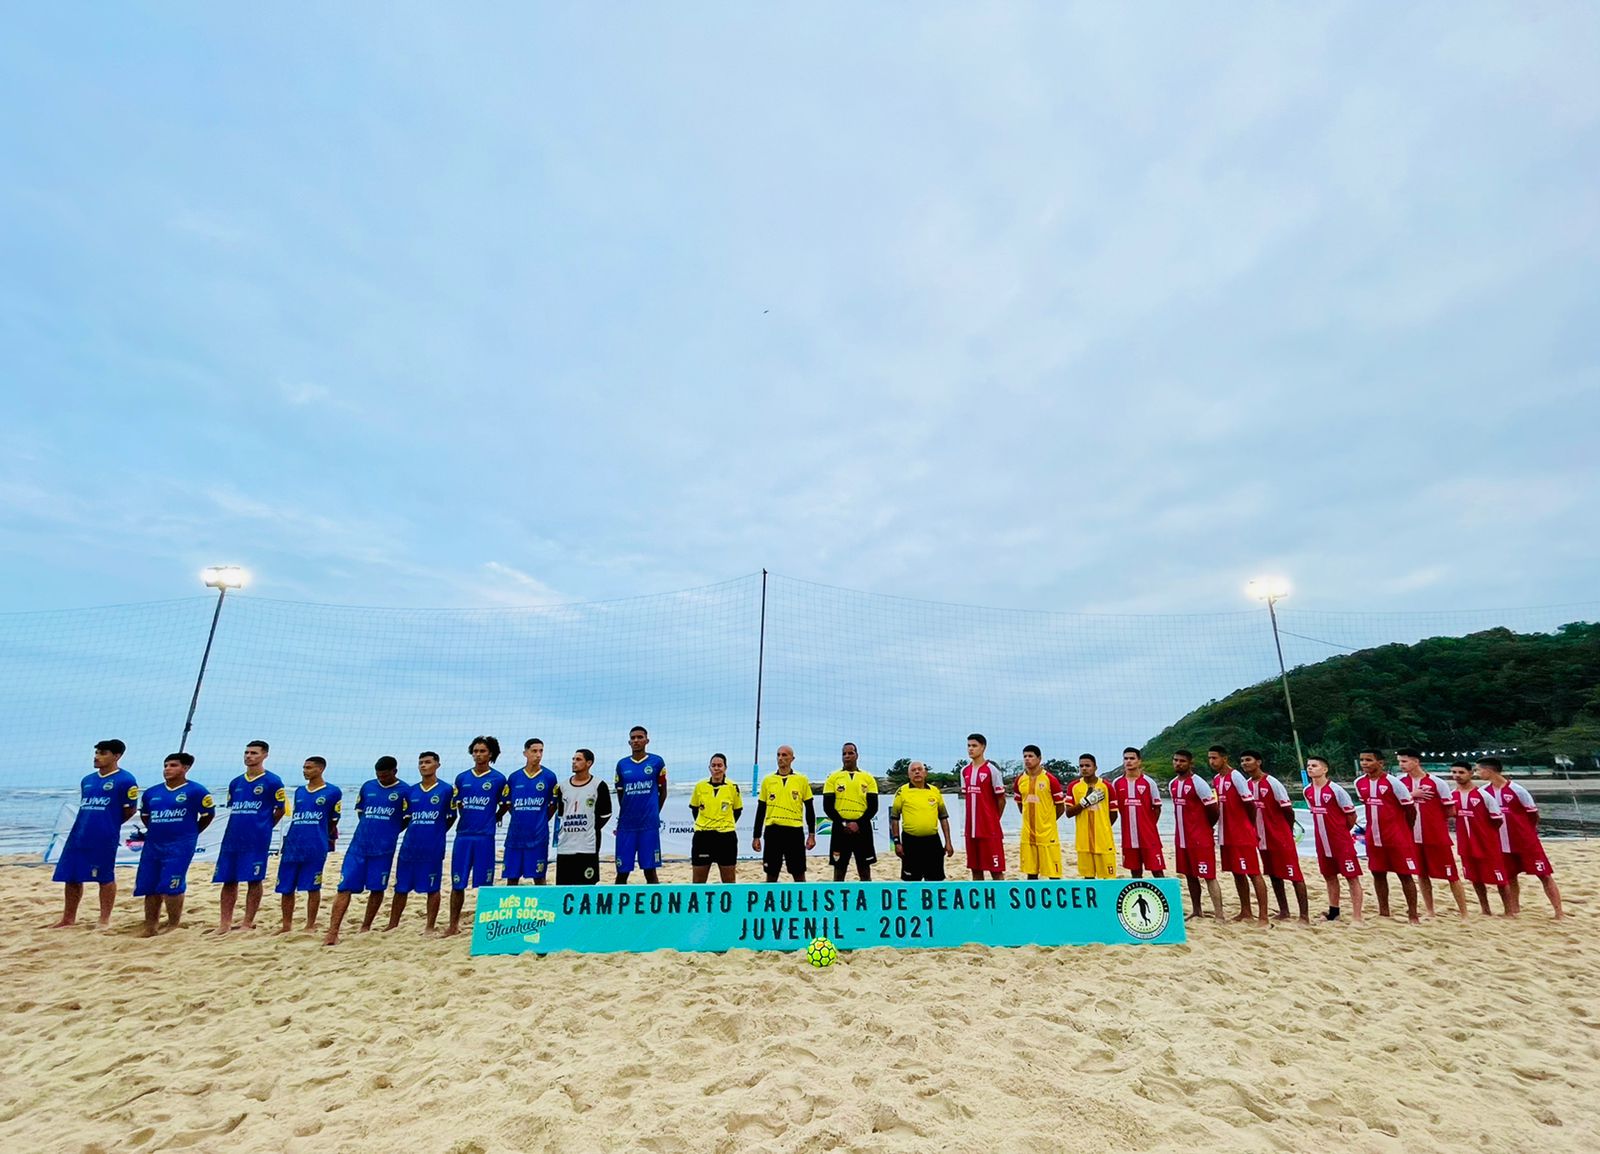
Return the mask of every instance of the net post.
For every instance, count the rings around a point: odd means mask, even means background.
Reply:
[[[766,615],[768,571],[763,567],[761,574],[761,594],[758,639],[758,660],[754,723],[754,747],[752,767],[751,790],[752,796],[759,792],[759,771],[761,712],[764,664],[765,619]]]
[[[226,586],[219,586],[217,599],[186,719],[180,741],[179,752],[185,751],[197,705],[226,592]]]

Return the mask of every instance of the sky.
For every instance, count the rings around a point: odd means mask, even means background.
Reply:
[[[473,5],[334,5],[28,5],[10,14],[0,66],[0,609],[31,610],[192,597],[205,564],[248,565],[255,597],[356,605],[482,607],[596,600],[691,588],[760,571],[880,594],[1017,609],[1144,614],[1234,612],[1252,574],[1288,574],[1301,608],[1396,612],[1590,601],[1600,569],[1600,81],[1600,8],[1590,4],[1306,5]]]

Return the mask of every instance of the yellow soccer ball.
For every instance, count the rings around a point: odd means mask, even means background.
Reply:
[[[820,968],[830,966],[838,959],[838,951],[834,944],[829,939],[820,937],[813,940],[807,948],[806,953],[807,960],[813,967]]]

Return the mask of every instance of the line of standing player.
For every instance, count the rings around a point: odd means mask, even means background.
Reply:
[[[454,826],[448,935],[459,932],[466,891],[494,877],[496,826],[509,815],[502,877],[544,885],[553,847],[558,885],[599,882],[599,835],[614,813],[610,788],[593,773],[594,753],[579,748],[566,783],[542,765],[543,742],[524,742],[524,766],[505,775],[493,767],[501,752],[497,739],[480,735],[468,745],[473,766],[443,783],[436,752],[418,755],[418,783],[402,783],[395,758],[381,757],[356,797],[357,828],[343,861],[326,942],[336,944],[353,894],[368,894],[361,929],[371,928],[395,873],[388,931],[398,926],[412,892],[426,896],[427,932],[437,932],[447,832]],[[1362,870],[1353,837],[1359,803],[1365,809],[1367,854],[1380,916],[1389,916],[1389,873],[1399,877],[1410,920],[1435,912],[1434,880],[1446,884],[1462,917],[1467,911],[1463,874],[1487,914],[1492,886],[1509,916],[1520,910],[1519,876],[1536,876],[1559,918],[1561,898],[1538,835],[1538,806],[1494,757],[1453,766],[1451,783],[1423,771],[1417,750],[1398,751],[1401,774],[1390,773],[1380,750],[1362,750],[1355,797],[1330,779],[1328,762],[1308,759],[1306,800],[1331,920],[1341,916],[1341,881],[1351,898],[1352,921],[1363,920]],[[1269,881],[1280,918],[1290,918],[1287,893],[1292,886],[1301,922],[1309,920],[1309,900],[1295,839],[1295,811],[1287,789],[1249,749],[1235,769],[1224,746],[1209,749],[1210,782],[1195,773],[1191,752],[1177,751],[1167,792],[1174,806],[1176,873],[1186,878],[1197,917],[1208,891],[1213,917],[1223,917],[1218,868],[1233,875],[1241,920],[1267,921]],[[182,752],[164,759],[162,783],[141,796],[133,776],[119,767],[123,743],[106,740],[95,747],[95,770],[81,782],[80,809],[55,874],[66,886],[62,926],[73,924],[86,882],[100,883],[100,925],[108,925],[116,894],[114,863],[120,826],[137,810],[147,828],[134,893],[145,898],[144,935],[179,923],[195,844],[215,814],[210,791],[186,778],[194,758]],[[244,749],[245,772],[229,783],[230,814],[213,879],[221,888],[219,932],[254,928],[264,885],[271,831],[288,814],[276,885],[282,904],[281,933],[292,928],[299,893],[307,894],[306,929],[316,928],[326,856],[337,847],[343,793],[324,779],[326,760],[307,757],[291,808],[282,780],[265,768],[269,745],[257,740]],[[1124,750],[1122,777],[1106,784],[1092,754],[1079,757],[1079,777],[1066,786],[1043,766],[1041,750],[1029,744],[1011,791],[1022,815],[1021,867],[1027,878],[1063,876],[1058,821],[1074,817],[1078,873],[1085,878],[1114,878],[1118,862],[1112,826],[1122,821],[1122,865],[1135,876],[1163,876],[1166,860],[1157,826],[1162,796],[1135,747]],[[647,751],[648,731],[633,727],[629,754],[616,763],[616,882],[625,884],[636,865],[653,884],[662,861],[659,815],[668,794],[665,762]],[[766,878],[805,880],[806,853],[817,844],[813,790],[787,745],[778,748],[778,769],[760,784],[753,849],[763,854]],[[954,846],[944,801],[919,761],[890,806],[890,835],[905,881],[943,880]],[[846,742],[823,790],[834,879],[843,881],[852,860],[864,880],[877,860],[871,828],[879,800],[876,780],[860,768],[856,744]],[[974,732],[961,773],[967,866],[973,880],[1006,876],[1001,818],[1008,794],[1002,771],[986,758],[986,739]],[[725,883],[735,879],[742,797],[719,753],[691,796],[693,878],[704,883],[714,865]],[[239,886],[247,887],[243,917],[235,923]]]

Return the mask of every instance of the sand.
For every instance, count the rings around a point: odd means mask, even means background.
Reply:
[[[58,914],[60,891],[44,868],[1,865],[0,1151],[163,1151],[492,1154],[520,1151],[1112,1151],[1586,1152],[1600,1151],[1600,844],[1551,846],[1572,918],[1554,925],[1536,888],[1523,919],[1252,930],[1199,924],[1187,946],[856,951],[831,970],[813,971],[794,954],[469,957],[467,939],[423,939],[420,908],[396,934],[351,934],[334,950],[307,936],[211,935],[217,892],[196,869],[186,925],[155,940],[138,940],[136,905],[126,884],[113,931],[43,929]],[[666,880],[687,881],[687,867],[670,867]]]

